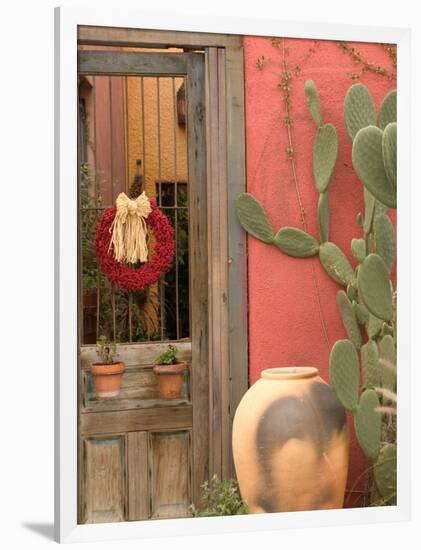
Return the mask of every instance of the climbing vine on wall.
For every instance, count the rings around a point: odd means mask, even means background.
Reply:
[[[281,50],[281,72],[278,87],[281,91],[284,108],[284,116],[283,120],[287,135],[287,147],[286,151],[288,160],[291,168],[291,173],[300,214],[302,229],[307,232],[308,229],[305,209],[301,195],[296,166],[296,161],[292,129],[293,125],[291,91],[291,83],[294,75],[297,76],[301,73],[302,65],[314,55],[317,50],[318,42],[314,41],[312,46],[308,50],[301,60],[295,65],[292,71],[290,70],[287,58],[289,54],[289,50],[285,45],[285,39],[272,39],[272,45]],[[331,345],[321,303],[320,293],[314,264],[312,262],[311,266],[312,278],[319,316],[324,339],[328,347]]]
[[[371,72],[384,77],[391,81],[396,79],[396,75],[395,71],[391,71],[386,68],[367,59],[353,46],[352,46],[347,42],[338,42],[339,48],[346,54],[350,56],[354,60],[355,64],[361,67],[358,72],[348,72],[347,75],[353,80],[359,80],[365,72]],[[387,44],[389,45],[380,45],[385,48],[392,60],[393,67],[396,68],[396,49],[393,45]]]

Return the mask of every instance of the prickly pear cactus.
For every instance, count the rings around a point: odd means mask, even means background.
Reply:
[[[325,242],[329,240],[330,218],[330,212],[329,201],[327,192],[319,194],[318,209],[318,221],[320,240],[321,243]]]
[[[352,142],[359,130],[368,126],[376,124],[376,118],[377,118],[375,105],[372,97],[368,89],[363,85],[359,83],[350,87],[346,95],[344,105],[344,115],[347,134]]]
[[[370,315],[367,309],[364,305],[364,304],[359,303],[355,300],[352,304],[354,310],[356,314],[357,319],[360,325],[366,325],[366,329],[367,329],[367,325],[369,322]]]
[[[359,363],[357,351],[353,343],[349,340],[339,340],[334,345],[330,354],[330,381],[336,396],[346,410],[355,411],[358,405],[359,377]]]
[[[340,313],[344,327],[349,338],[358,350],[362,346],[362,338],[360,329],[357,318],[351,303],[346,293],[341,289],[337,294],[337,298],[336,298],[338,309]]]
[[[377,317],[386,321],[390,321],[393,317],[393,311],[392,294],[389,277],[388,269],[383,259],[378,254],[371,254],[367,256],[359,267],[357,280],[359,292],[365,305],[370,312]]]
[[[367,388],[374,388],[380,386],[381,382],[381,371],[379,363],[379,356],[377,344],[374,340],[370,339],[361,347],[361,362],[363,378],[363,385]]]
[[[387,503],[390,504],[396,504],[397,490],[397,449],[395,444],[387,444],[382,450],[378,459],[374,466],[374,475],[377,487]]]
[[[396,245],[395,238],[395,233],[393,225],[389,217],[385,214],[380,214],[375,219],[373,229],[375,240],[376,252],[384,261],[390,273],[394,262]]]
[[[325,270],[331,277],[335,281],[345,286],[351,283],[355,280],[355,276],[354,271],[349,261],[343,252],[339,248],[338,246],[331,242],[325,242],[320,245],[319,252],[320,261]]]
[[[272,227],[264,210],[260,203],[249,193],[242,193],[237,197],[236,204],[236,209],[237,215],[242,226],[245,230],[256,238],[266,243],[272,243],[274,238]]]
[[[351,250],[354,257],[359,263],[363,262],[367,254],[366,247],[366,243],[364,239],[362,238],[358,238],[360,239],[352,239],[351,244]]]
[[[338,137],[335,127],[331,124],[326,124],[318,129],[314,146],[313,159],[313,172],[316,185],[319,193],[324,193],[327,189],[334,171],[338,154]]]
[[[397,121],[397,95],[396,90],[392,90],[387,94],[383,100],[379,112],[378,121],[378,125],[383,131],[388,124]]]
[[[284,227],[279,230],[275,236],[273,242],[279,248],[286,254],[290,256],[302,258],[317,255],[319,248],[319,243],[312,236],[305,232],[292,227]]]
[[[321,127],[323,124],[320,101],[316,87],[313,80],[307,80],[305,83],[305,93],[307,100],[307,105],[314,122],[315,122],[317,128]]]
[[[351,282],[353,283],[348,284],[346,291],[346,294],[352,305],[352,303],[357,301],[358,299],[358,290],[356,285],[356,281]]]
[[[381,369],[381,387],[385,388],[393,392],[396,390],[396,349],[394,340],[392,335],[386,334],[381,339],[379,343],[380,359],[382,360]]]
[[[388,182],[390,185],[395,195],[396,195],[397,176],[397,124],[393,122],[386,126],[383,132],[382,147],[383,161],[384,167]]]
[[[368,126],[359,130],[354,139],[352,149],[352,158],[353,166],[360,180],[372,195],[378,200],[387,206],[392,208],[396,208],[396,188],[389,180],[385,168],[383,154],[383,131],[375,126]]]
[[[374,460],[378,457],[381,443],[381,416],[376,409],[381,406],[376,391],[369,389],[362,393],[356,412],[354,419],[356,434],[360,445],[366,455],[369,459]]]
[[[376,316],[369,313],[369,317],[368,322],[366,326],[367,332],[367,334],[370,339],[374,339],[378,336],[382,329],[384,323],[382,319],[377,318]]]
[[[364,192],[363,192],[365,207],[365,213],[363,225],[363,229],[365,234],[369,234],[371,230],[374,217],[375,210],[376,204],[376,200],[372,194],[364,186]]]

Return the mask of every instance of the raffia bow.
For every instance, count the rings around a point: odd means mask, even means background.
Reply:
[[[112,236],[109,249],[114,248],[114,256],[117,261],[129,263],[146,262],[148,258],[147,233],[146,220],[152,210],[149,200],[144,192],[134,200],[130,199],[124,192],[119,194],[116,200],[116,214],[110,230]]]

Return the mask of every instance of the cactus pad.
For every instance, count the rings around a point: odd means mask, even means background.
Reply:
[[[237,198],[235,204],[237,215],[242,226],[247,232],[256,238],[266,243],[272,243],[274,236],[272,227],[264,210],[260,203],[249,193],[241,193]]]
[[[330,217],[330,212],[329,201],[327,192],[319,194],[318,209],[318,222],[319,228],[320,242],[324,242],[328,241],[329,237]]]
[[[374,126],[370,126],[361,129],[355,137],[352,149],[352,160],[354,168],[359,178],[371,194],[378,200],[389,207],[396,208],[396,190],[389,181],[385,169],[383,161],[383,132],[378,128]]]
[[[397,123],[390,123],[385,127],[383,134],[382,148],[384,168],[388,181],[395,193],[396,193],[397,172]]]
[[[392,320],[393,314],[392,295],[388,269],[383,259],[378,254],[369,254],[359,267],[357,280],[358,282],[359,295],[370,312],[377,317],[386,321]]]
[[[381,214],[375,217],[374,224],[374,231],[376,246],[376,253],[382,257],[390,273],[395,257],[395,234],[393,225],[389,217],[385,214]]]
[[[352,307],[351,303],[346,294],[342,289],[337,294],[336,300],[338,309],[339,310],[344,327],[349,339],[350,339],[357,349],[361,348],[362,340],[361,333],[355,313]]]
[[[358,403],[359,373],[359,363],[357,351],[353,343],[349,340],[339,340],[334,345],[331,351],[329,364],[330,368],[330,382],[335,394],[345,409],[352,411],[356,410]]]
[[[353,301],[352,305],[357,319],[359,324],[363,325],[363,324],[368,324],[370,315],[366,307],[362,304]]]
[[[380,108],[378,119],[378,125],[383,131],[389,123],[397,121],[397,94],[396,90],[392,90],[384,98]]]
[[[374,339],[379,334],[382,329],[383,325],[383,320],[378,318],[375,316],[369,313],[369,317],[367,327],[367,334],[370,339]]]
[[[389,208],[380,202],[379,201],[375,201],[374,216],[374,220],[379,216],[383,215],[387,215]]]
[[[389,504],[396,504],[397,488],[397,450],[396,445],[391,444],[387,444],[382,450],[377,461],[374,465],[374,476],[378,490],[384,498]]]
[[[376,118],[377,118],[375,105],[372,97],[368,89],[363,85],[359,83],[350,87],[345,98],[344,107],[345,126],[350,140],[353,141],[359,130],[368,126],[376,124]]]
[[[393,336],[394,334],[394,330],[391,326],[384,322],[382,326],[381,334],[382,336],[389,335]]]
[[[396,349],[392,335],[385,335],[380,341],[379,346],[380,358],[384,360],[392,366],[381,365],[381,385],[382,387],[391,391],[395,391],[396,387]]]
[[[333,173],[337,159],[338,153],[338,137],[335,127],[331,124],[326,124],[318,129],[314,146],[313,157],[313,173],[317,189],[320,193],[324,193],[327,189]]]
[[[361,362],[364,385],[369,388],[379,387],[381,381],[380,376],[380,370],[378,349],[375,341],[370,339],[368,342],[361,347]]]
[[[358,298],[358,290],[357,286],[353,283],[349,284],[348,284],[346,292],[346,294],[350,302],[356,301]]]
[[[290,256],[297,257],[308,257],[317,254],[319,249],[319,243],[311,235],[301,230],[291,227],[284,227],[279,230],[275,236],[273,242],[281,251]]]
[[[305,83],[305,93],[307,100],[307,105],[311,115],[317,127],[318,128],[322,126],[323,122],[321,110],[320,101],[318,94],[317,89],[313,80],[307,80]]]
[[[367,457],[372,460],[376,460],[379,454],[381,439],[381,414],[376,410],[380,405],[379,399],[376,392],[372,389],[368,389],[362,393],[354,419],[355,430],[359,443]]]
[[[351,244],[351,250],[354,257],[357,261],[361,263],[365,259],[366,255],[366,243],[364,239],[362,238],[358,238],[360,239],[352,239]]]
[[[364,197],[365,209],[365,213],[363,227],[365,233],[369,233],[371,229],[374,215],[376,201],[373,195],[368,191],[366,187],[364,187],[364,191],[363,193]]]
[[[320,245],[319,254],[322,265],[327,273],[337,282],[345,286],[354,281],[355,277],[354,271],[349,261],[342,251],[332,242],[325,242]]]

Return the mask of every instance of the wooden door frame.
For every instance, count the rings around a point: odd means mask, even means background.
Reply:
[[[82,25],[78,27],[78,44],[83,45],[166,48],[179,47],[187,51],[203,49],[205,53],[207,184],[207,216],[209,277],[206,292],[208,332],[207,361],[209,368],[209,393],[201,397],[204,404],[201,414],[207,417],[209,444],[209,455],[204,476],[216,474],[222,479],[234,476],[231,451],[231,426],[236,407],[248,387],[247,280],[246,238],[237,220],[234,209],[235,198],[245,190],[244,70],[243,65],[243,45],[241,36],[232,35],[90,26]]]

